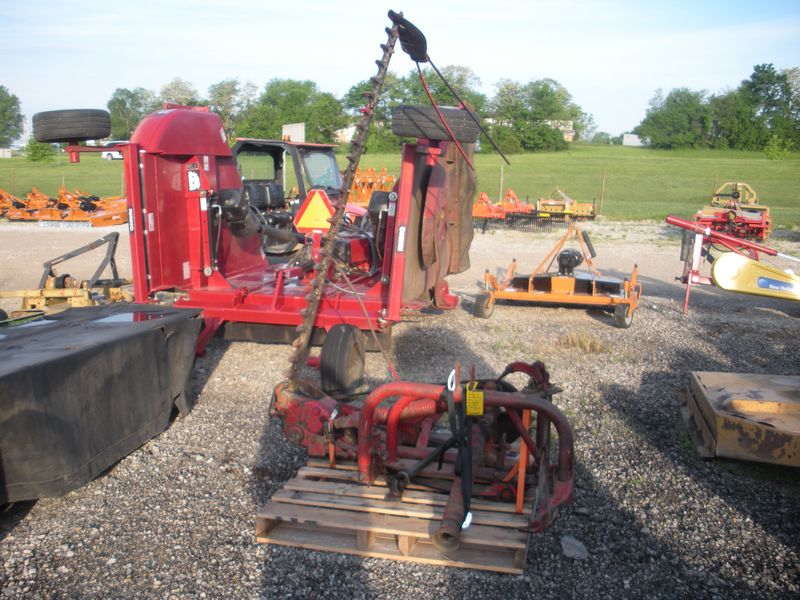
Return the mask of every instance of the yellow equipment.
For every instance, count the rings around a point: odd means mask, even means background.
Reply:
[[[716,286],[729,291],[758,295],[791,300],[800,300],[800,277],[794,274],[755,260],[734,252],[727,252],[716,258],[712,264],[711,274],[713,282]]]
[[[700,455],[709,458],[717,456],[800,467],[800,377],[756,374],[742,374],[711,372],[692,372],[689,386],[680,394],[682,415]]]
[[[24,316],[34,311],[56,312],[67,308],[93,306],[103,303],[123,301],[132,302],[133,298],[123,287],[131,284],[130,280],[124,280],[119,277],[115,259],[115,253],[120,233],[114,232],[87,245],[45,262],[44,269],[38,288],[22,290],[0,291],[0,298],[22,298],[22,309],[11,313],[11,317]],[[89,280],[78,280],[67,274],[58,275],[54,269],[56,265],[107,244],[106,254]],[[108,266],[112,272],[112,279],[100,279],[100,276]]]

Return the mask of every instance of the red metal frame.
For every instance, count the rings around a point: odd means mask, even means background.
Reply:
[[[369,486],[380,474],[390,475],[407,469],[401,459],[423,459],[431,455],[424,423],[440,419],[448,410],[446,386],[406,381],[396,381],[382,385],[371,392],[360,409],[350,404],[339,404],[309,384],[301,391],[292,391],[285,383],[276,386],[271,414],[283,417],[285,435],[290,441],[306,448],[311,456],[325,456],[349,460],[356,459],[359,480]],[[473,453],[478,475],[485,487],[477,496],[510,500],[518,499],[518,512],[522,512],[522,500],[527,489],[535,487],[536,499],[530,521],[530,530],[541,531],[553,520],[559,506],[571,500],[573,494],[574,460],[573,432],[567,418],[550,400],[549,377],[543,363],[511,363],[498,379],[482,383],[483,413],[478,419],[487,419],[483,425],[477,423],[472,426],[486,431],[500,414],[508,414],[521,439],[519,462],[508,471],[483,465],[486,439],[473,438]],[[520,371],[530,377],[529,387],[520,392],[507,392],[496,389],[505,375]],[[452,487],[450,496],[458,525],[463,521],[463,500],[459,486]],[[558,434],[558,451],[552,462],[549,456],[551,424]],[[454,385],[452,398],[456,407],[465,401],[465,389],[460,385]],[[532,413],[536,414],[535,440],[528,431]],[[454,460],[453,451],[447,451],[445,462]],[[357,428],[355,439],[351,432]]]
[[[135,301],[150,302],[157,292],[176,292],[175,305],[203,309],[203,317],[217,328],[227,321],[293,327],[300,325],[313,272],[270,264],[261,249],[261,238],[256,235],[244,238],[234,237],[226,227],[219,228],[218,214],[210,215],[212,197],[218,190],[241,187],[241,177],[217,114],[185,107],[172,107],[147,116],[135,131],[129,143],[116,148],[123,154],[128,205]],[[350,276],[350,283],[339,282],[339,290],[327,287],[314,326],[326,330],[342,322],[366,330],[373,326],[382,331],[400,320],[404,308],[421,304],[403,297],[409,221],[417,185],[415,170],[423,165],[432,167],[441,161],[449,143],[421,140],[404,146],[401,176],[390,204],[382,263],[373,275]],[[436,275],[434,290],[436,299],[449,307],[455,306],[455,298],[449,295],[441,277]],[[70,146],[71,155],[95,149],[88,147]],[[446,208],[447,194],[443,192],[439,207]],[[438,198],[433,182],[427,192]],[[351,283],[358,298],[348,289]]]
[[[687,285],[682,313],[687,314],[692,284],[714,285],[711,278],[700,274],[700,270],[703,260],[703,249],[707,249],[713,244],[720,245],[727,250],[759,261],[759,253],[774,257],[779,254],[776,250],[748,240],[721,232],[699,222],[686,220],[669,214],[665,220],[669,224],[691,232],[695,234],[692,255],[686,258],[681,282]]]

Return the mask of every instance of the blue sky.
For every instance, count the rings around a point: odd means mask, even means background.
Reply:
[[[655,90],[681,87],[718,92],[748,78],[755,64],[772,63],[779,69],[800,66],[800,1],[728,1],[524,0],[397,1],[392,4],[345,0],[298,0],[291,2],[248,0],[137,1],[131,2],[4,0],[0,4],[0,39],[4,40],[0,64],[0,82],[19,97],[27,119],[37,111],[65,108],[103,108],[116,87],[157,89],[175,77],[182,77],[204,93],[210,84],[232,76],[262,87],[271,78],[309,79],[336,96],[374,73],[388,8],[400,10],[426,34],[430,55],[439,67],[451,64],[470,66],[482,81],[482,92],[492,95],[495,83],[504,78],[523,82],[548,77],[561,82],[584,110],[594,115],[598,127],[615,135],[638,125]],[[414,65],[406,55],[397,53],[391,69],[405,75]]]

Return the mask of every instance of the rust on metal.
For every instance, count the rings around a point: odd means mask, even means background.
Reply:
[[[692,372],[689,385],[681,395],[682,413],[701,455],[705,457],[718,456],[792,466],[800,466],[800,376],[786,376],[708,372]]]

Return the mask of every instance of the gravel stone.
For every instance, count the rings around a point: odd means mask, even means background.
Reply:
[[[564,556],[576,560],[585,560],[589,558],[589,553],[586,547],[582,542],[571,535],[564,535],[561,539],[561,546]]]
[[[614,328],[612,316],[596,311],[500,303],[489,320],[478,320],[470,314],[485,269],[502,272],[515,256],[523,273],[533,268],[553,244],[558,233],[477,233],[471,252],[472,269],[448,280],[461,305],[449,312],[424,311],[412,314],[394,330],[392,357],[402,378],[441,383],[457,361],[475,365],[479,377],[497,374],[512,360],[544,360],[553,381],[564,389],[554,400],[572,421],[576,444],[575,501],[563,509],[549,529],[531,538],[523,577],[256,544],[253,514],[307,460],[304,452],[285,441],[279,423],[266,415],[271,393],[287,368],[290,346],[213,341],[198,362],[191,382],[197,408],[94,481],[63,497],[16,504],[0,512],[0,592],[4,598],[392,598],[769,598],[796,597],[800,588],[800,480],[799,470],[726,460],[701,461],[693,448],[679,414],[676,393],[694,369],[797,375],[800,352],[800,304],[695,287],[689,315],[681,314],[684,288],[673,280],[680,273],[678,232],[660,224],[595,223],[588,226],[599,255],[594,263],[608,275],[625,276],[637,262],[646,297],[629,330]],[[99,232],[0,225],[0,290],[34,286],[40,274],[32,266],[100,237]],[[390,379],[379,353],[367,355],[367,375],[373,387]],[[560,540],[570,535],[592,551],[587,561],[565,557]],[[790,232],[769,241],[782,252],[800,256],[800,235]],[[568,344],[569,333],[590,337],[599,342],[599,352],[587,352]],[[125,234],[117,257],[122,274],[131,273]],[[94,261],[70,265],[70,274],[91,272]]]

